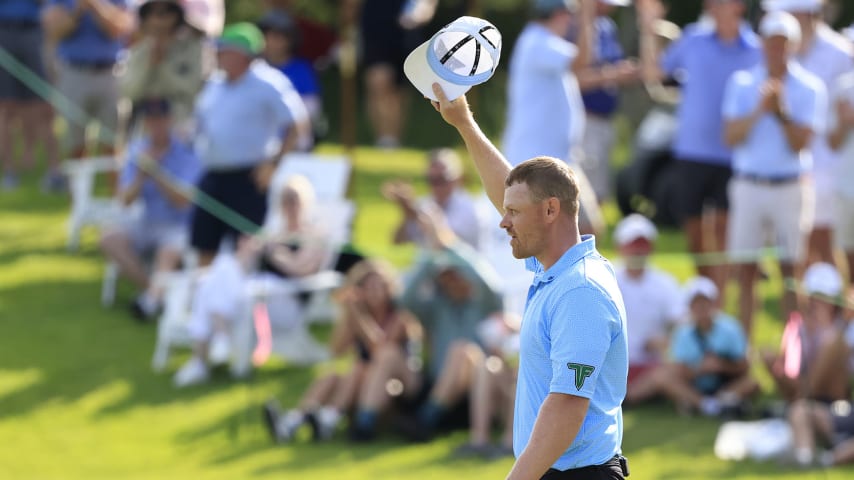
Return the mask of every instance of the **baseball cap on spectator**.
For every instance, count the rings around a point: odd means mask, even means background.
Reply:
[[[184,21],[184,8],[180,1],[176,0],[145,0],[138,6],[138,15],[140,19],[144,19],[152,12],[154,4],[162,4],[173,10],[178,15],[182,22]]]
[[[804,276],[803,285],[804,290],[809,294],[816,294],[828,297],[837,297],[842,293],[843,287],[842,277],[834,266],[828,263],[820,262],[812,265],[807,269]]]
[[[657,237],[658,232],[655,226],[649,219],[642,215],[637,213],[633,213],[621,220],[616,227],[614,231],[614,239],[618,246],[623,246],[633,242],[639,239],[644,239],[653,242]]]
[[[135,102],[133,111],[142,116],[162,116],[170,114],[171,109],[169,101],[165,98],[159,97],[148,97]]]
[[[239,22],[225,27],[221,35],[217,41],[217,48],[220,50],[232,50],[241,52],[249,56],[256,56],[261,53],[264,47],[264,38],[262,32],[254,24],[247,22]]]
[[[262,31],[267,30],[271,30],[280,32],[289,33],[296,31],[296,23],[292,17],[287,12],[277,9],[273,9],[264,14],[258,21],[257,25]]]
[[[759,26],[759,34],[763,37],[783,36],[793,43],[799,43],[801,39],[801,31],[799,23],[791,14],[781,10],[774,10],[766,14],[762,19]]]
[[[598,0],[599,2],[604,4],[609,5],[620,7],[624,7],[629,6],[632,2],[632,0]]]
[[[717,288],[713,281],[706,277],[695,277],[687,282],[684,288],[684,296],[686,303],[690,305],[699,295],[711,301],[717,301],[719,293]]]
[[[572,12],[578,11],[579,5],[578,0],[535,0],[533,7],[534,13],[539,16],[546,16],[558,10],[566,10]]]
[[[432,90],[432,84],[438,83],[449,100],[454,100],[468,91],[472,86],[480,84],[491,78],[499,63],[502,41],[500,32],[488,21],[475,17],[463,16],[448,24],[409,54],[404,63],[404,74],[422,95],[434,101],[438,100]]]
[[[820,12],[823,6],[823,0],[763,0],[762,5],[763,9],[768,12],[775,11],[781,11],[797,13],[812,12]]]

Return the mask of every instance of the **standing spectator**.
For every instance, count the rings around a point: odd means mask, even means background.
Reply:
[[[591,57],[591,67],[578,72],[578,81],[586,114],[582,144],[583,155],[579,164],[591,183],[599,202],[604,202],[611,198],[612,182],[610,167],[611,155],[616,138],[613,117],[618,108],[619,92],[620,87],[639,81],[639,70],[635,61],[625,59],[622,47],[619,42],[617,26],[610,16],[616,7],[624,7],[631,4],[631,0],[597,0],[597,6],[594,33],[594,44]]]
[[[416,242],[423,245],[425,240],[424,233],[420,229],[416,214],[419,208],[431,208],[438,207],[442,212],[449,226],[455,235],[475,249],[479,247],[480,228],[477,211],[474,201],[463,185],[463,171],[461,162],[456,152],[447,148],[431,150],[428,155],[428,166],[425,177],[430,188],[430,196],[416,201],[411,185],[399,182],[390,182],[383,185],[383,193],[388,199],[397,203],[403,214],[403,219],[395,232],[394,243]]]
[[[221,71],[214,74],[200,94],[196,108],[197,135],[195,148],[206,170],[198,188],[203,192],[258,226],[264,221],[267,205],[267,190],[274,171],[283,154],[293,149],[300,134],[310,128],[304,106],[286,77],[262,61],[253,62],[263,49],[263,35],[252,23],[238,23],[226,27],[217,44],[217,59]],[[200,251],[200,265],[205,266],[210,264],[224,237],[237,233],[235,228],[208,211],[197,207],[193,216],[191,235],[191,245]]]
[[[652,222],[641,214],[630,214],[615,227],[614,238],[624,263],[616,269],[616,277],[626,307],[628,339],[629,365],[627,403],[632,397],[636,381],[642,384],[642,378],[665,359],[671,330],[684,316],[683,302],[677,281],[669,274],[648,265],[648,257],[653,251],[658,232]]]
[[[572,156],[574,149],[580,146],[584,127],[584,109],[576,76],[589,65],[592,54],[592,27],[596,4],[587,1],[577,2],[573,0],[535,0],[534,5],[534,18],[526,25],[516,41],[510,61],[508,87],[507,124],[503,135],[502,149],[512,166],[539,155],[547,155],[571,163],[575,160]],[[576,13],[578,29],[575,45],[564,39]]]
[[[717,416],[726,409],[738,407],[741,402],[758,391],[758,386],[749,374],[749,363],[747,355],[748,342],[741,325],[734,319],[723,313],[715,306],[719,299],[716,286],[710,279],[700,277],[690,280],[684,290],[690,313],[690,322],[674,331],[670,344],[671,361],[656,368],[651,374],[651,380],[643,392],[636,391],[633,401],[638,402],[662,393],[672,400],[680,411],[689,412],[698,411],[707,416]]]
[[[48,41],[57,44],[58,69],[58,91],[77,108],[66,113],[67,129],[66,150],[72,158],[94,153],[87,149],[86,129],[91,120],[96,120],[99,126],[97,143],[101,152],[110,152],[114,151],[117,122],[118,85],[115,66],[123,47],[123,43],[133,31],[135,22],[126,0],[49,0],[42,14],[43,27]],[[88,117],[82,118],[77,114],[82,111]]]
[[[297,52],[302,40],[297,24],[289,14],[282,10],[273,9],[267,12],[258,22],[258,26],[264,34],[265,40],[264,59],[273,67],[277,69],[287,76],[302,99],[311,118],[314,132],[318,135],[323,120],[322,101],[319,81],[314,68],[308,60],[299,56]],[[311,148],[312,144],[301,145],[301,150],[307,150]]]
[[[168,99],[172,108],[172,115],[176,130],[182,138],[188,141],[192,130],[193,108],[196,97],[201,89],[210,66],[205,64],[210,60],[203,35],[186,24],[182,4],[177,0],[146,0],[138,9],[141,38],[129,50],[124,72],[120,79],[122,95],[134,101],[144,97],[156,96]]]
[[[0,166],[3,170],[3,176],[0,182],[0,190],[13,190],[19,185],[19,168],[32,168],[35,163],[35,148],[38,143],[42,143],[48,162],[48,171],[44,177],[42,187],[47,191],[59,191],[65,189],[64,178],[59,171],[59,156],[57,140],[53,131],[54,117],[51,105],[39,98],[36,92],[4,68],[0,68]],[[0,3],[0,47],[20,63],[32,74],[43,80],[46,79],[43,57],[43,37],[39,20],[40,0],[8,0]],[[15,138],[23,138],[23,149],[19,163],[14,154]],[[19,131],[20,137],[14,134]]]
[[[136,106],[145,128],[145,134],[131,144],[125,166],[120,178],[118,198],[126,206],[140,199],[144,207],[143,215],[133,223],[109,230],[101,238],[101,249],[141,291],[133,304],[133,311],[140,319],[148,319],[154,316],[161,304],[162,294],[152,280],[153,275],[174,270],[178,265],[188,244],[188,231],[191,208],[189,193],[183,188],[196,183],[202,167],[191,149],[175,135],[172,126],[171,105],[165,98],[152,98],[141,99]],[[144,253],[153,253],[153,266],[151,275],[142,258]]]
[[[401,87],[404,81],[403,64],[406,57],[413,49],[422,43],[424,35],[423,26],[433,18],[438,0],[347,0],[342,4],[343,15],[359,19],[361,45],[368,118],[372,127],[376,145],[381,148],[397,148],[400,144],[405,118],[404,91]]]
[[[714,21],[714,28],[694,28],[685,33],[664,52],[659,60],[655,47],[655,24],[661,17],[663,9],[659,0],[639,0],[637,4],[640,18],[642,64],[644,80],[653,84],[666,77],[676,78],[681,85],[681,100],[677,109],[677,130],[673,148],[679,171],[675,191],[678,208],[677,215],[686,234],[689,252],[696,255],[723,251],[725,247],[728,209],[727,187],[731,176],[732,151],[723,143],[723,121],[720,110],[727,81],[733,72],[754,67],[761,60],[761,46],[758,38],[743,20],[745,5],[743,0],[717,0],[708,5],[708,13]],[[697,267],[700,275],[711,278],[722,292],[726,277],[726,266],[700,263],[698,258]]]
[[[424,208],[418,213],[420,226],[427,240],[427,248],[406,285],[401,301],[422,323],[427,343],[430,345],[428,370],[424,390],[429,392],[426,402],[419,407],[414,424],[404,432],[413,440],[428,440],[442,421],[458,410],[467,416],[466,400],[478,367],[484,360],[483,342],[478,332],[480,325],[491,316],[502,312],[502,297],[496,285],[495,273],[483,259],[469,246],[459,240],[449,228],[440,212]]]
[[[269,402],[264,406],[265,419],[274,439],[279,442],[291,440],[299,428],[307,422],[312,425],[315,440],[327,440],[332,437],[341,418],[351,412],[362,389],[385,390],[386,382],[392,378],[400,380],[406,393],[417,389],[420,380],[418,373],[408,361],[408,343],[419,340],[414,337],[418,329],[413,316],[397,304],[397,275],[393,268],[380,261],[367,260],[355,265],[348,273],[345,285],[334,296],[343,309],[331,336],[330,347],[335,356],[352,351],[356,358],[350,371],[341,375],[332,373],[315,381],[304,394],[298,407],[281,414],[277,402]],[[393,363],[400,367],[380,384],[365,382],[377,369],[378,363]]]
[[[831,110],[829,130],[829,140],[831,147],[835,149],[839,159],[834,175],[836,196],[833,206],[835,217],[835,242],[844,250],[847,259],[848,283],[854,284],[854,70],[840,77],[831,91]],[[850,28],[848,33],[854,43],[854,28]]]
[[[749,338],[751,333],[756,299],[755,292],[758,269],[758,253],[770,236],[777,251],[783,278],[795,279],[795,268],[804,257],[804,242],[810,228],[813,209],[814,193],[807,177],[813,165],[809,146],[815,133],[823,131],[827,109],[826,91],[820,80],[791,59],[800,40],[800,29],[796,20],[786,12],[774,11],[763,17],[760,28],[764,46],[764,63],[756,67],[735,73],[728,83],[722,109],[725,120],[725,141],[734,148],[733,165],[734,176],[730,185],[730,202],[732,206],[728,242],[730,259],[736,266],[739,285],[739,316]],[[781,297],[781,310],[785,319],[797,307],[795,293],[787,288]]]
[[[801,42],[795,58],[800,65],[820,79],[827,91],[831,91],[842,74],[854,71],[854,49],[845,37],[834,31],[822,19],[823,0],[768,0],[763,4],[768,11],[781,10],[791,13],[798,21],[801,31]],[[821,129],[815,130],[810,146],[813,159],[813,180],[815,188],[815,196],[812,231],[809,236],[809,249],[808,264],[816,261],[834,263],[833,246],[833,232],[835,201],[835,177],[840,160],[828,143],[828,132],[823,122]],[[819,114],[826,119],[830,112],[826,109]]]

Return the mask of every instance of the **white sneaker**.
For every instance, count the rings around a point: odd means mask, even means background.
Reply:
[[[209,347],[208,354],[208,359],[212,365],[219,365],[228,363],[231,356],[231,347],[230,340],[226,334],[218,332],[212,336]]]
[[[173,379],[174,385],[179,388],[205,383],[209,378],[209,373],[208,366],[201,358],[194,356],[181,367],[175,375]]]
[[[337,428],[341,415],[338,410],[332,407],[323,407],[314,414],[314,422],[311,423],[314,428],[314,435],[316,440],[324,441],[329,440],[332,438]]]
[[[305,417],[304,413],[296,409],[292,409],[279,418],[276,424],[276,428],[277,436],[280,441],[290,441],[305,421]]]

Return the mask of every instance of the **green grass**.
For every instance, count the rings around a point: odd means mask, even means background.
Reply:
[[[503,478],[512,461],[487,462],[451,459],[450,452],[466,438],[461,431],[427,445],[407,446],[390,437],[370,446],[353,446],[340,439],[323,446],[301,441],[289,446],[272,446],[260,421],[260,404],[273,394],[291,405],[323,366],[307,369],[271,362],[246,382],[233,381],[221,371],[210,385],[178,391],[172,388],[170,373],[154,374],[148,367],[155,339],[155,327],[134,323],[122,308],[102,309],[98,301],[103,262],[96,250],[94,231],[86,233],[80,253],[70,254],[64,250],[64,223],[67,213],[67,199],[41,195],[34,186],[37,176],[29,176],[26,189],[0,196],[0,437],[0,479],[183,478],[268,478],[359,479]],[[727,463],[715,459],[711,450],[717,424],[710,420],[677,418],[667,405],[626,411],[624,447],[636,479],[737,478],[851,478],[852,469],[827,474],[792,472],[773,464]],[[389,153],[361,149],[357,154],[354,190],[360,209],[354,232],[357,246],[373,254],[382,254],[402,266],[414,254],[412,247],[391,247],[387,239],[398,218],[396,210],[380,198],[376,187],[389,177],[417,179],[422,171],[422,152]],[[679,235],[664,231],[657,263],[683,279],[692,273]],[[758,317],[757,338],[761,344],[774,345],[781,326],[767,311]],[[766,303],[775,309],[779,278],[761,286]],[[120,304],[129,299],[132,290],[125,284],[120,290]],[[171,373],[187,356],[182,353],[170,362]],[[606,254],[611,255],[609,239],[601,239]],[[608,217],[613,221],[618,213],[609,206]]]

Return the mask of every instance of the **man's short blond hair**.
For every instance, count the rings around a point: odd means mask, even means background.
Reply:
[[[539,156],[521,163],[511,170],[505,182],[506,187],[519,183],[523,183],[527,185],[530,191],[532,201],[539,202],[553,197],[559,200],[561,207],[561,211],[573,217],[577,217],[579,210],[579,188],[576,176],[566,163],[553,157]]]

